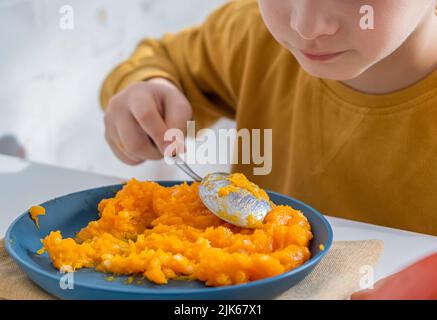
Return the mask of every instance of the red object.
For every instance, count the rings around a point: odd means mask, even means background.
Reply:
[[[357,292],[352,295],[351,299],[356,300],[437,300],[437,252],[407,267],[399,272],[381,280],[375,285],[374,289],[371,289]]]

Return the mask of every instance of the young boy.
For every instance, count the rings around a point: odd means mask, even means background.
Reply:
[[[187,120],[194,118],[197,128],[206,127],[223,115],[236,120],[237,128],[272,129],[273,140],[272,171],[267,175],[252,175],[252,165],[233,165],[233,171],[242,172],[262,187],[283,193],[304,201],[327,215],[437,235],[437,70],[437,54],[435,0],[369,0],[365,1],[319,0],[241,0],[228,3],[210,15],[202,25],[158,40],[148,39],[142,41],[132,56],[109,75],[102,88],[101,101],[105,109],[106,138],[114,153],[127,164],[137,164],[149,159],[160,159],[165,147],[164,134],[168,128],[185,129]],[[362,27],[363,12],[373,15],[374,26]],[[372,10],[362,11],[364,5]]]

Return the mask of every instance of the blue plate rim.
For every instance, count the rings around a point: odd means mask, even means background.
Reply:
[[[281,274],[274,276],[241,284],[215,287],[193,288],[187,289],[185,288],[161,291],[148,288],[140,288],[142,290],[134,291],[126,284],[126,288],[120,287],[114,287],[110,292],[131,293],[138,294],[142,293],[147,294],[162,295],[166,295],[190,293],[201,293],[206,291],[211,292],[223,292],[240,288],[249,288],[271,282],[279,281],[303,270],[309,268],[320,261],[329,251],[333,242],[333,231],[329,222],[324,215],[315,209],[299,200],[283,194],[265,189],[268,194],[272,194],[288,198],[316,214],[321,220],[328,233],[327,241],[323,244],[325,248],[318,252],[302,265],[296,268]],[[43,269],[35,267],[22,259],[15,251],[12,247],[10,235],[15,225],[23,218],[28,215],[28,210],[17,217],[10,225],[7,230],[4,240],[6,251],[15,261],[36,273],[52,279],[53,280],[59,281],[59,277],[50,273]],[[118,188],[122,187],[126,182],[81,190],[53,198],[40,204],[40,206],[57,200],[64,197],[73,195],[92,190]],[[101,291],[108,291],[108,289],[95,285],[82,282],[76,282],[75,284],[85,288]],[[165,183],[172,183],[176,184],[185,182],[190,183],[194,181],[184,180],[152,180],[158,184]]]

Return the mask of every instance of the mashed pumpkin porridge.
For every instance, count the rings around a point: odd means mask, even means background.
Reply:
[[[82,268],[94,268],[99,271],[108,273],[112,276],[129,275],[130,283],[135,276],[143,277],[157,284],[165,284],[170,279],[197,279],[209,286],[220,286],[238,284],[278,275],[301,265],[310,258],[309,243],[313,236],[310,225],[304,215],[290,207],[281,205],[274,206],[262,223],[256,229],[247,229],[234,226],[218,218],[205,207],[198,196],[199,183],[195,182],[190,185],[186,183],[170,187],[164,187],[154,182],[142,182],[132,179],[112,198],[102,200],[98,206],[100,218],[91,222],[76,234],[75,238],[63,238],[60,231],[53,231],[42,240],[43,247],[38,253],[46,251],[57,269],[69,267],[75,270]]]

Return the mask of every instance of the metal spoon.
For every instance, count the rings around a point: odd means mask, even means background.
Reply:
[[[211,173],[202,178],[191,169],[179,155],[175,155],[172,159],[178,167],[195,181],[200,182],[199,191],[199,196],[204,205],[213,213],[220,218],[236,226],[247,228],[255,228],[258,223],[263,221],[265,217],[272,209],[270,202],[264,199],[259,199],[247,190],[240,188],[235,192],[231,192],[227,195],[221,197],[217,192],[222,188],[232,183],[227,178],[230,174],[221,172]]]

